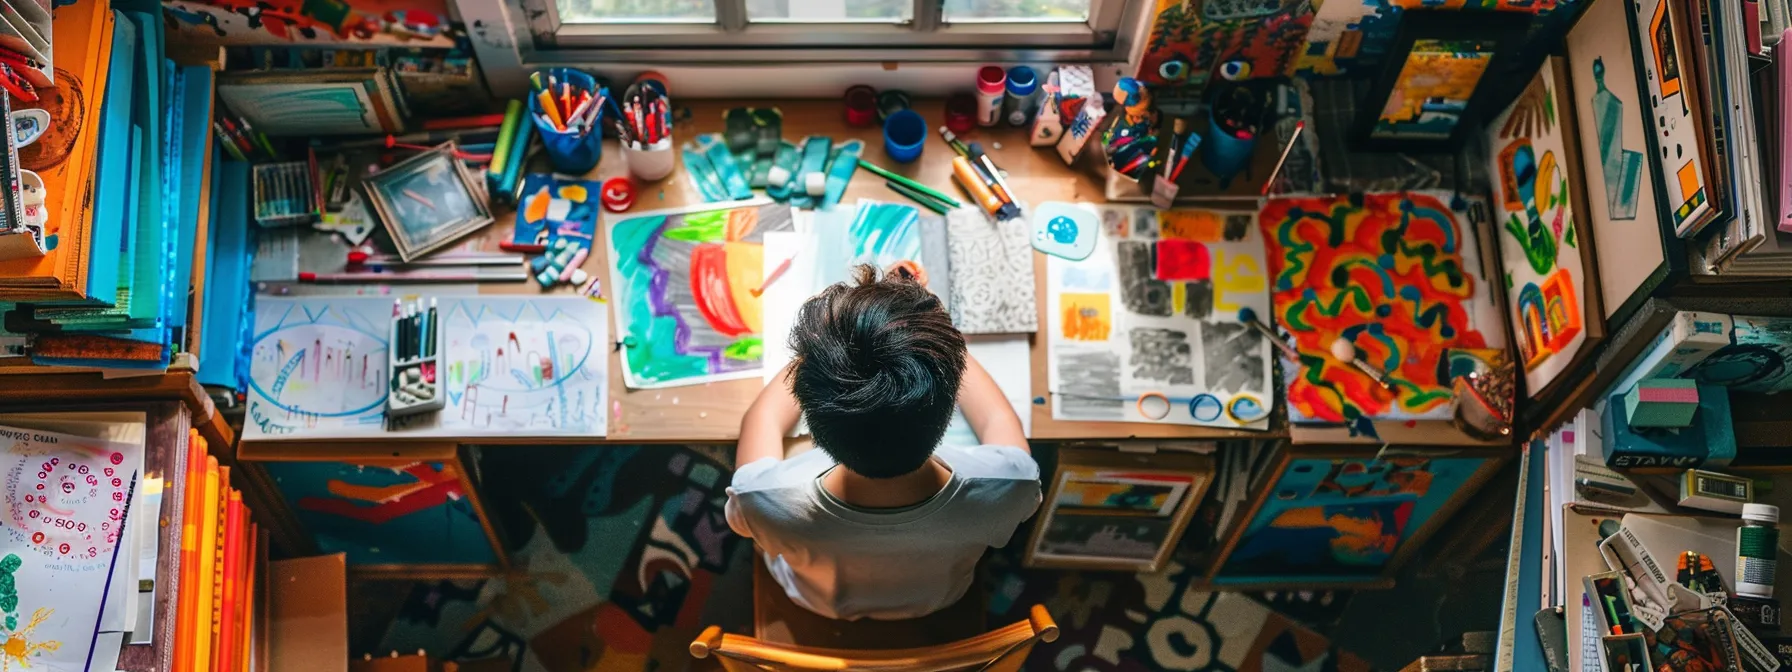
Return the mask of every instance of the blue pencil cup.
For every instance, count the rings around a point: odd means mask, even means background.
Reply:
[[[1235,128],[1230,124],[1225,124],[1209,116],[1208,131],[1198,149],[1203,163],[1213,175],[1223,182],[1228,182],[1248,164],[1254,152],[1256,137],[1254,128]]]
[[[556,172],[573,175],[581,175],[594,169],[602,158],[602,139],[603,99],[607,97],[607,90],[601,88],[589,74],[574,69],[557,67],[541,71],[532,76],[532,92],[529,97],[530,116],[540,135],[549,160]],[[564,128],[558,127],[546,116],[539,94],[544,91],[557,100],[564,85],[569,85],[573,94],[586,93],[591,94],[590,112],[577,115],[571,120],[563,119]],[[575,109],[560,112],[563,117],[569,112],[582,111]]]
[[[913,110],[905,109],[891,114],[884,122],[884,133],[886,152],[891,159],[900,163],[912,162],[920,156],[927,136],[927,125],[922,116]]]

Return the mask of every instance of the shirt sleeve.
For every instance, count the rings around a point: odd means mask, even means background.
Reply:
[[[1012,538],[1019,525],[1034,515],[1042,500],[1041,486],[1037,480],[1016,480],[1010,487],[1003,500],[1002,515],[993,518],[996,522],[992,525],[988,546],[998,549],[1005,547]]]
[[[727,500],[725,504],[725,514],[728,525],[734,532],[742,537],[752,539],[754,536],[748,523],[746,514],[742,509],[735,490],[732,486],[726,489]]]

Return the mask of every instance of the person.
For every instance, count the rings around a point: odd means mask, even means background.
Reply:
[[[726,520],[738,534],[756,540],[770,574],[796,604],[828,618],[894,620],[920,617],[956,603],[973,584],[976,564],[987,546],[1001,548],[1040,504],[1039,474],[1015,412],[988,372],[967,354],[964,338],[913,267],[897,266],[880,278],[873,267],[856,267],[854,284],[835,284],[803,304],[791,336],[794,359],[763,390],[742,418],[736,472],[727,491]],[[958,408],[982,445],[961,448],[939,445]],[[784,441],[801,418],[806,418],[816,449],[784,460]]]

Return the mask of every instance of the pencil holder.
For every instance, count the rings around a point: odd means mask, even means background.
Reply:
[[[1151,195],[1151,200],[1154,206],[1163,209],[1170,209],[1179,191],[1179,184],[1162,174],[1157,174],[1154,179],[1154,183]]]
[[[1229,180],[1243,169],[1253,155],[1256,141],[1254,128],[1227,124],[1209,116],[1208,131],[1199,149],[1202,162],[1213,175],[1223,181]]]
[[[532,78],[536,91],[529,98],[530,116],[542,139],[544,149],[555,171],[565,174],[581,175],[590,171],[598,165],[602,154],[602,99],[608,95],[589,74],[568,68],[552,68],[536,73]],[[584,108],[569,101],[580,95],[590,103]],[[543,105],[557,106],[551,111]]]
[[[884,124],[884,134],[886,151],[890,158],[900,163],[912,162],[920,156],[927,134],[926,122],[917,112],[905,109],[890,115]]]
[[[632,130],[620,142],[630,176],[643,182],[654,182],[665,178],[673,171],[676,162],[669,110],[671,103],[662,81],[640,78],[624,92],[621,100],[625,116],[635,109],[648,106],[650,100],[655,111],[643,111],[641,117],[624,120],[624,127]]]
[[[437,323],[437,315],[432,305],[426,313],[420,306],[415,312],[394,316],[389,333],[388,345],[390,384],[388,392],[386,416],[393,418],[440,410],[445,407],[446,396],[440,378],[444,373],[439,367],[446,341],[445,335]]]

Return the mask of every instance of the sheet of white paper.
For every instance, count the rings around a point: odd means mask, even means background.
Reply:
[[[130,586],[131,590],[137,591],[135,620],[131,631],[130,644],[153,644],[154,626],[154,603],[157,562],[159,555],[159,536],[153,528],[140,528],[145,534],[138,537],[139,546],[134,577],[136,581]],[[162,505],[162,495],[165,484],[162,478],[149,478],[140,483],[139,489],[143,494],[141,510],[147,512],[160,512]],[[144,586],[148,586],[149,590],[140,590]]]
[[[119,526],[143,453],[142,444],[110,441],[44,430],[0,426],[0,473],[14,474],[15,483],[0,503],[0,554],[0,572],[6,572],[13,588],[14,608],[3,614],[16,625],[8,629],[27,653],[33,666],[57,672],[79,672],[86,670],[105,604],[108,579],[121,538]]]
[[[121,650],[124,643],[124,633],[113,632],[99,634],[95,642],[92,653],[92,661],[88,668],[89,672],[107,672],[116,670]]]
[[[1031,365],[1027,334],[1007,334],[1003,335],[966,335],[968,352],[990,373],[1019,417],[1026,436],[1031,436]],[[980,443],[961,412],[956,412],[941,445],[967,446]]]

